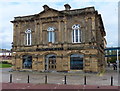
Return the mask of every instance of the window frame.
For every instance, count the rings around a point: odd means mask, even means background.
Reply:
[[[81,34],[80,25],[78,24],[74,24],[72,27],[72,43],[81,43]]]
[[[76,54],[71,54],[70,57],[70,70],[83,70],[84,68],[84,55],[82,54],[78,54],[74,53]],[[79,64],[80,64],[80,65],[79,66]],[[77,69],[77,67],[78,67],[78,68]]]
[[[55,28],[53,27],[48,27],[47,32],[48,30],[48,42],[55,43]]]
[[[25,45],[29,46],[32,45],[32,36],[31,31],[32,33],[31,29],[27,29],[25,32]]]

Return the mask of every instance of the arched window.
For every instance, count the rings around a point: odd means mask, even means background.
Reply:
[[[31,69],[32,67],[32,56],[28,55],[23,55],[23,57],[22,68],[27,69]]]
[[[54,43],[55,41],[55,31],[54,33],[55,28],[54,27],[50,27],[47,29],[48,33],[48,42]]]
[[[81,41],[81,34],[80,25],[78,24],[74,24],[72,27],[73,32],[72,33],[72,42],[75,43],[80,43]]]
[[[31,30],[29,29],[28,28],[25,32],[26,36],[25,34],[25,45],[31,45]]]

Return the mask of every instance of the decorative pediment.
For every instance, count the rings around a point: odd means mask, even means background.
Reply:
[[[40,13],[39,12],[39,17],[42,18],[47,17],[51,17],[63,15],[61,12],[50,8],[47,10],[45,10]]]

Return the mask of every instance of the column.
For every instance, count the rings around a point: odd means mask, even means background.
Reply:
[[[92,36],[91,37],[92,29],[92,24],[91,26],[92,22],[90,17],[88,20],[88,25],[87,23],[88,27],[87,25],[88,29],[87,32],[88,30],[88,36],[87,34],[88,38],[88,42],[91,42]]]
[[[38,24],[36,20],[35,21],[35,31],[34,29],[35,33],[34,39],[35,43],[34,41],[35,45],[40,43],[37,42],[39,42],[38,39],[39,35],[37,34],[39,34],[38,30],[38,26],[39,22]]]
[[[61,34],[61,24],[59,20],[58,23],[58,42],[61,42],[62,38],[61,40],[62,37]]]
[[[88,17],[85,17],[85,36],[86,34],[85,38],[85,42],[88,42],[88,33],[89,35],[88,30],[88,25],[87,27],[88,23]]]
[[[66,44],[67,40],[67,20],[65,18],[64,22],[65,26],[64,29],[64,33],[65,39],[64,39]]]
[[[20,44],[20,26],[21,28],[20,23],[18,23],[18,28],[15,30],[17,31],[16,34],[16,41],[17,43],[16,42],[17,46]]]
[[[84,43],[85,41],[85,36],[86,38],[85,32],[85,28],[82,27],[80,28],[81,32],[81,42]]]
[[[95,26],[95,17],[91,17],[92,19],[92,37],[95,39],[92,41],[96,41],[96,37]]]
[[[39,28],[40,33],[39,36],[40,34],[39,38],[40,44],[43,44],[43,33],[42,24],[41,20],[39,21],[40,25],[40,30]]]

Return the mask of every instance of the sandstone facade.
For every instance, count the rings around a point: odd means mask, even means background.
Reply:
[[[101,16],[94,7],[88,7],[81,9],[70,10],[71,6],[67,4],[63,6],[65,6],[65,10],[60,11],[53,9],[46,5],[43,6],[44,10],[38,14],[26,16],[19,17],[15,17],[13,21],[10,21],[13,23],[14,27],[13,41],[12,52],[14,69],[17,70],[25,70],[46,71],[67,71],[82,70],[86,72],[99,72],[103,70],[104,70],[105,61],[104,54],[104,50],[106,42],[104,38],[106,34],[104,28],[103,22]]]

